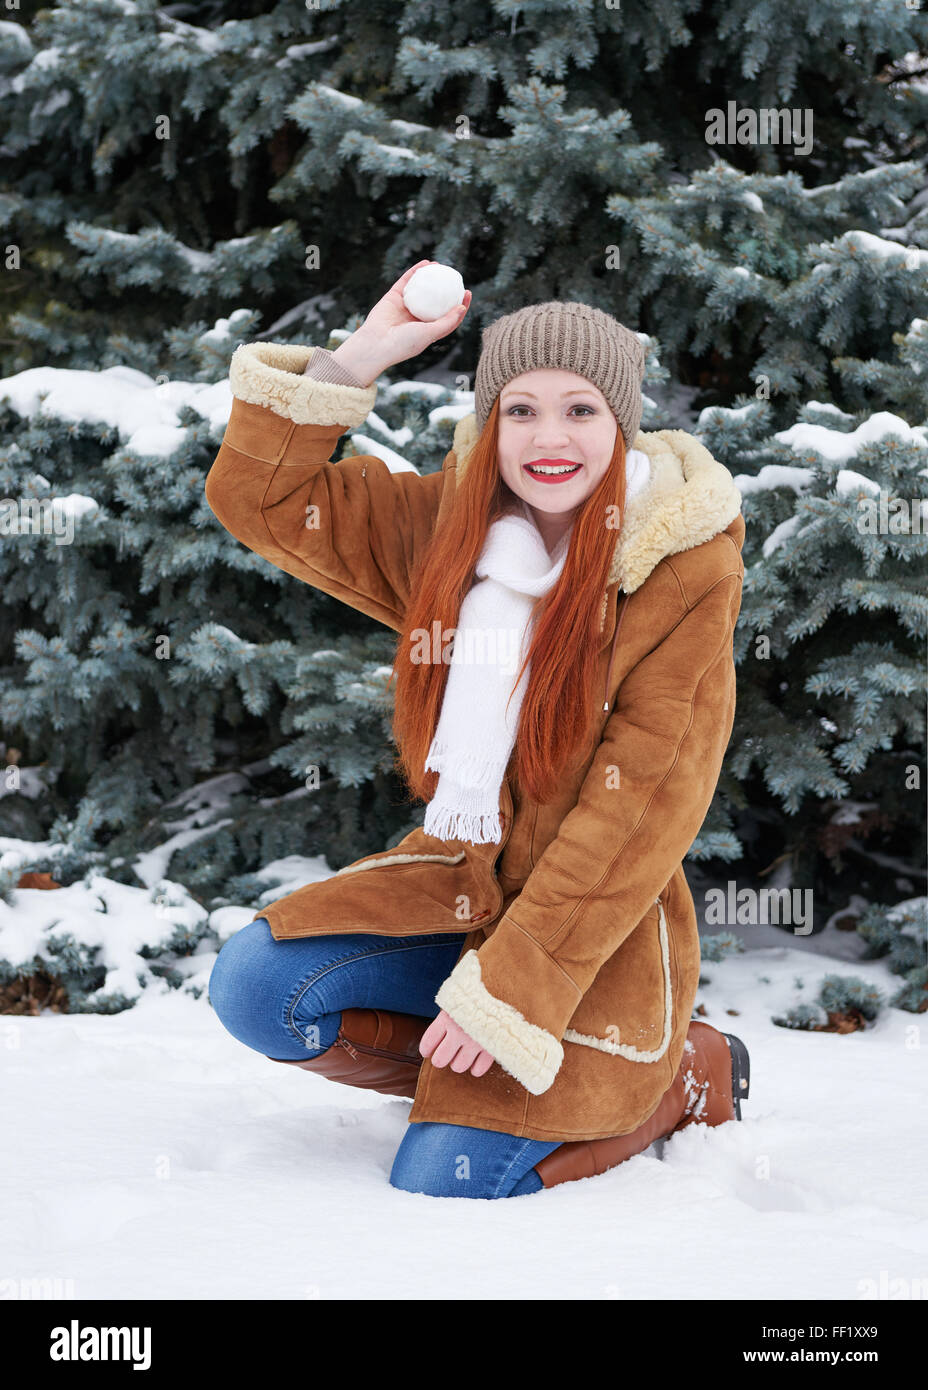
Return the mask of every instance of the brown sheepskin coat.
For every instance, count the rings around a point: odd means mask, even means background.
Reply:
[[[680,1063],[699,978],[700,956],[695,910],[681,864],[710,806],[734,720],[735,680],[732,645],[743,579],[741,498],[729,472],[687,431],[639,433],[634,443],[651,460],[650,480],[627,505],[602,603],[596,735],[548,805],[517,798],[508,776],[499,793],[503,839],[496,845],[439,840],[415,828],[396,847],[368,856],[261,909],[276,940],[340,932],[404,935],[467,931],[457,963],[436,994],[436,1002],[497,1060],[481,1078],[424,1061],[409,1119],[468,1125],[551,1142],[590,1139],[632,1131],[653,1113]],[[378,389],[318,382],[302,375],[313,348],[259,341],[237,347],[229,370],[234,402],[223,442],[205,483],[208,504],[229,532],[275,565],[400,632],[408,602],[410,570],[449,506],[477,435],[475,416],[460,418],[440,473],[392,472],[378,456],[362,455],[329,462],[342,433],[366,420]],[[308,507],[318,507],[319,526],[307,526]]]

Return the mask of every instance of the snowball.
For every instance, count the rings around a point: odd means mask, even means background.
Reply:
[[[464,294],[464,282],[459,272],[452,267],[439,264],[432,264],[420,268],[410,279],[403,292],[405,306],[415,318],[425,321],[433,321],[440,318],[462,302]]]

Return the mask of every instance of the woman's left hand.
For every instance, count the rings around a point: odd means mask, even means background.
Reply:
[[[442,1067],[450,1063],[453,1071],[462,1073],[469,1070],[478,1078],[487,1072],[495,1059],[463,1030],[443,1009],[425,1031],[420,1040],[419,1049],[422,1056],[431,1059],[433,1066]]]

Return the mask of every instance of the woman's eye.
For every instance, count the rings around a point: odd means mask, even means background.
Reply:
[[[573,410],[581,410],[587,412],[588,415],[595,415],[595,410],[587,405],[579,404],[571,408]],[[508,409],[507,414],[512,415],[516,412],[521,411],[526,411],[530,408],[526,406],[516,405]]]

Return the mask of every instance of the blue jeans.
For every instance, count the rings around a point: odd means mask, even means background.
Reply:
[[[209,979],[209,1000],[222,1024],[241,1042],[271,1058],[298,1059],[320,1055],[335,1042],[344,1008],[376,1008],[434,1018],[440,1013],[433,996],[456,964],[465,933],[441,933],[403,937],[366,934],[327,935],[274,941],[266,918],[256,918],[228,940],[220,950]],[[437,1196],[500,1198],[535,1192],[544,1186],[533,1165],[559,1146],[559,1142],[545,1142],[488,1129],[430,1122],[410,1123],[394,1159],[389,1183],[398,1189]]]

